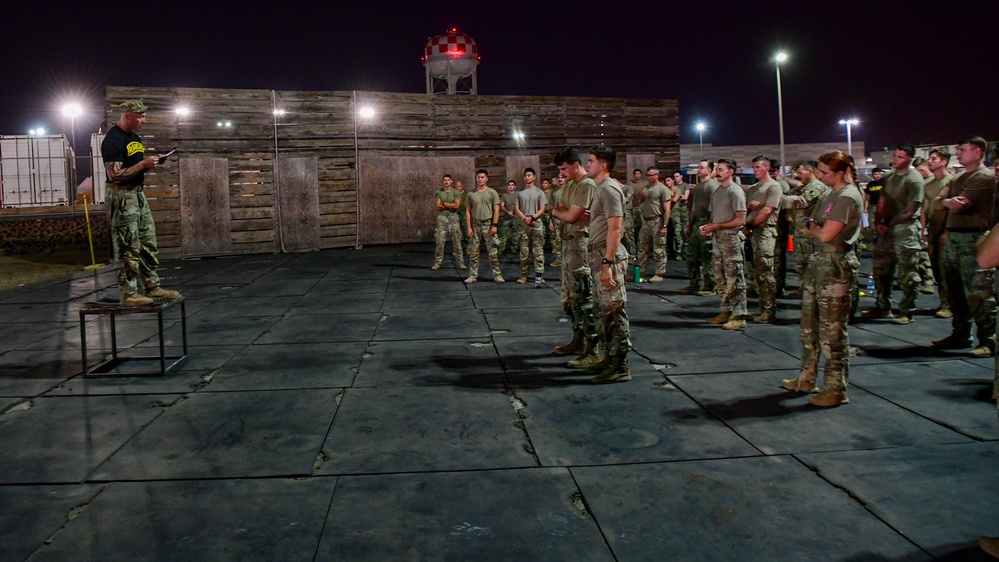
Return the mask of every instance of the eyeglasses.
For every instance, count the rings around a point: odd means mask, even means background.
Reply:
[[[646,176],[648,177],[652,177],[657,176],[660,174],[656,173],[647,173]]]

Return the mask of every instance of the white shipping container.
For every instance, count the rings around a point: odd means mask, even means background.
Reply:
[[[4,207],[63,205],[70,203],[72,189],[75,185],[74,160],[73,152],[64,134],[47,136],[0,136],[0,182],[2,182],[2,196],[0,202]]]

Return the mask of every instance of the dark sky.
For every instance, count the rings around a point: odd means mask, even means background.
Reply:
[[[420,60],[425,39],[454,25],[474,38],[480,50],[479,92],[484,95],[596,96],[679,99],[682,142],[698,142],[694,124],[702,118],[709,126],[703,140],[719,145],[778,143],[774,53],[783,48],[792,58],[782,66],[785,132],[787,143],[844,140],[840,117],[859,117],[853,137],[873,148],[905,142],[917,144],[952,143],[969,133],[999,140],[999,0],[944,2],[932,13],[920,2],[744,2],[703,0],[698,2],[546,2],[386,2],[375,0],[337,0],[322,3],[238,2],[159,2],[105,3],[16,0],[5,8],[5,32],[0,35],[0,134],[23,134],[35,125],[68,134],[69,124],[58,110],[64,99],[79,98],[90,111],[78,121],[78,130],[91,132],[99,125],[104,86],[210,87],[291,90],[370,90],[423,93],[426,81]]]

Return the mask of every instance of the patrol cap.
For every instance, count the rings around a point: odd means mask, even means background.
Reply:
[[[146,105],[140,100],[128,100],[118,105],[118,108],[123,112],[145,113],[148,109]]]

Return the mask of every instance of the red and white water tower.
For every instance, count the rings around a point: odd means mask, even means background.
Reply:
[[[426,70],[427,94],[450,94],[477,95],[477,85],[476,70],[480,60],[475,42],[469,35],[458,32],[457,28],[452,28],[443,34],[428,38],[425,45],[425,54],[422,60]]]

